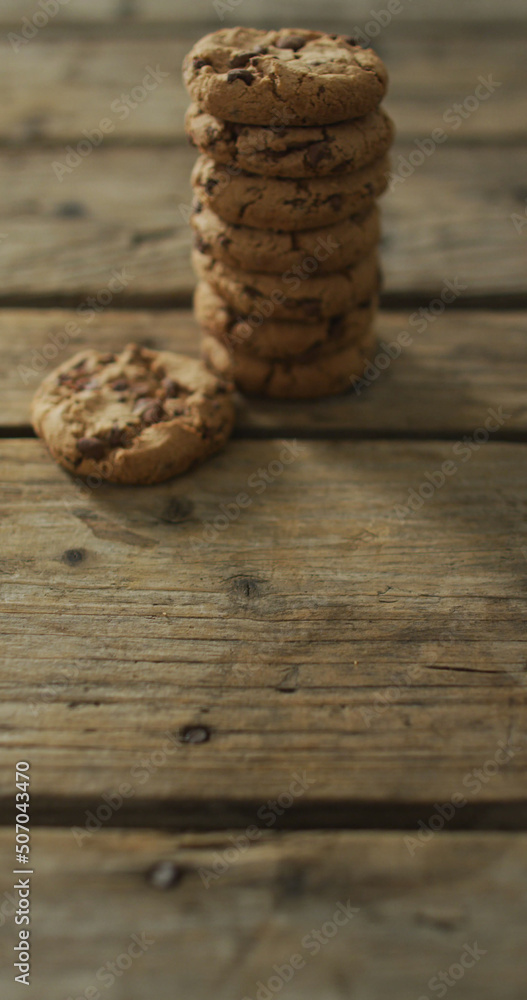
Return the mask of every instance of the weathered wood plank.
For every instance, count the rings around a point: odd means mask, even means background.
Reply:
[[[21,755],[33,764],[34,815],[72,823],[132,775],[136,792],[124,805],[118,820],[155,823],[220,825],[244,816],[289,785],[293,771],[306,770],[313,784],[290,814],[312,823],[357,822],[397,803],[399,826],[406,806],[420,811],[466,788],[467,774],[493,761],[504,744],[511,760],[471,792],[459,822],[482,822],[489,805],[505,824],[525,821],[525,555],[522,549],[527,468],[523,445],[487,443],[469,457],[452,443],[304,442],[299,453],[285,451],[283,442],[235,442],[205,466],[172,483],[151,489],[81,488],[51,462],[38,441],[3,442],[2,586],[6,604],[0,711],[3,744],[0,786],[1,817],[11,816],[12,785],[9,768]],[[401,518],[397,510],[425,483],[432,498]],[[198,745],[183,739],[186,726],[207,726],[208,741]],[[447,460],[456,468],[441,489],[428,485]],[[135,769],[145,756],[154,767],[149,781],[141,782]],[[248,508],[236,507],[239,492],[249,494]]]
[[[91,986],[103,995],[112,984],[107,963],[115,963],[113,982],[129,1000],[151,997],[188,997],[194,1000],[254,998],[262,983],[270,983],[286,1000],[389,996],[394,1000],[440,995],[437,988],[446,978],[461,989],[463,1000],[495,1000],[498,983],[500,1000],[522,1000],[524,993],[524,939],[527,928],[527,905],[524,888],[527,871],[527,839],[524,835],[484,834],[436,835],[412,857],[401,833],[317,833],[275,834],[264,828],[251,846],[243,830],[232,833],[242,847],[235,848],[231,837],[219,834],[169,836],[143,832],[100,832],[77,847],[69,830],[35,830],[33,892],[33,985],[25,991],[30,1000],[54,1000],[59,997],[84,997]],[[8,916],[1,940],[6,959],[1,979],[3,1000],[18,1000],[21,988],[11,977],[12,918]],[[0,840],[3,873],[12,868],[12,834],[3,831]],[[152,884],[153,873],[168,880],[176,869],[184,876],[165,892]],[[147,945],[132,964],[125,959],[134,934]],[[6,912],[13,894],[12,881],[4,875],[1,887],[8,894]],[[296,968],[287,969],[294,954],[301,956]]]
[[[194,39],[148,38],[86,38],[46,38],[45,44],[29,44],[16,51],[6,46],[0,66],[0,87],[5,96],[0,109],[0,139],[9,142],[36,141],[66,145],[84,139],[84,129],[91,135],[102,119],[109,119],[113,127],[104,140],[106,145],[127,142],[169,142],[183,139],[184,114],[189,101],[181,79],[180,66]],[[391,86],[387,106],[397,124],[399,137],[426,138],[434,128],[442,127],[453,141],[511,139],[526,136],[524,109],[527,80],[522,57],[527,39],[523,30],[476,33],[469,47],[460,31],[426,24],[415,27],[395,25],[380,38],[377,46],[390,70]],[[489,77],[500,86],[462,120],[447,114],[455,103],[463,103],[478,87],[480,76]],[[149,66],[167,74],[134,109],[123,107],[120,97],[141,84]],[[448,51],[448,72],[445,72],[445,52]]]
[[[214,8],[212,0],[196,0],[191,4],[183,0],[71,0],[60,8],[60,15],[52,22],[54,26],[61,23],[127,23],[131,21],[141,23],[171,22],[179,25],[201,23],[204,30],[213,30],[222,24],[219,14],[225,13],[223,24],[228,25],[240,24],[301,25],[322,27],[330,22],[350,20],[349,10],[345,0],[326,0],[322,10],[317,0],[291,0],[285,5],[279,0],[245,0],[241,3],[232,3],[232,12]],[[396,16],[400,21],[417,20],[432,20],[489,21],[509,18],[525,21],[525,7],[520,0],[444,0],[439,5],[433,0],[401,0],[401,10]],[[3,0],[1,20],[3,24],[16,25],[20,23],[24,15],[31,17],[40,6],[32,0]],[[359,26],[371,18],[371,0],[354,0],[352,18]],[[375,10],[385,10],[380,4]]]
[[[113,270],[125,268],[129,280],[118,301],[135,305],[153,298],[175,303],[188,301],[194,282],[189,263],[190,231],[185,214],[190,202],[189,177],[194,158],[194,150],[141,149],[100,149],[84,160],[59,183],[53,171],[54,151],[3,151],[0,160],[0,300],[5,304],[30,297],[43,301],[81,300],[106,288]],[[510,214],[524,215],[527,147],[509,149],[505,157],[501,149],[461,149],[445,144],[383,200],[385,237],[383,259],[386,295],[435,296],[443,287],[444,279],[457,280],[464,286],[462,298],[484,297],[490,294],[524,296],[527,289],[525,262],[525,235],[515,229]],[[398,169],[398,155],[408,154],[411,147],[401,146],[393,164]]]
[[[418,335],[408,323],[411,313],[380,313],[377,323],[380,344],[394,344],[403,331],[410,331],[413,341],[383,374],[377,364],[371,373],[375,387],[365,392],[318,402],[292,404],[239,398],[239,434],[322,436],[335,434],[350,436],[369,434],[435,436],[472,434],[486,420],[490,408],[503,409],[507,416],[498,438],[522,437],[527,431],[527,408],[525,396],[527,377],[527,313],[466,311],[453,309],[434,321],[423,334]],[[19,310],[0,310],[0,429],[27,427],[30,400],[43,374],[78,350],[89,345],[105,351],[109,344],[119,349],[132,339],[157,349],[170,349],[199,356],[200,333],[190,311],[139,312],[103,310],[88,317],[69,310]],[[380,366],[387,361],[380,345]]]

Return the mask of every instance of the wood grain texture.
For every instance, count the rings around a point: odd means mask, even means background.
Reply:
[[[238,435],[358,436],[371,435],[449,436],[473,433],[487,419],[489,409],[502,407],[507,416],[498,438],[524,438],[527,431],[527,406],[525,396],[527,376],[527,313],[493,312],[449,310],[419,335],[409,321],[414,311],[392,313],[382,311],[378,317],[379,359],[371,373],[374,378],[370,390],[322,401],[296,404],[239,398]],[[200,332],[190,311],[103,311],[87,314],[69,310],[6,310],[0,311],[0,429],[27,428],[30,400],[43,375],[76,351],[88,346],[105,351],[109,344],[118,350],[132,340],[157,349],[175,350],[199,356]],[[382,345],[394,345],[404,331],[409,331],[413,343],[381,374],[379,366],[385,365],[388,357]]]
[[[33,977],[29,1000],[125,998],[263,1000],[257,989],[299,952],[306,964],[280,992],[282,1000],[422,1000],[436,994],[439,970],[458,969],[467,944],[484,952],[456,989],[464,1000],[525,1000],[527,835],[457,830],[527,830],[526,491],[525,314],[449,310],[419,335],[410,315],[440,292],[446,280],[463,285],[463,301],[526,306],[525,241],[509,217],[525,211],[525,3],[512,0],[402,0],[402,10],[377,39],[394,81],[388,105],[399,126],[395,165],[436,127],[447,127],[450,139],[385,201],[385,303],[406,310],[380,314],[379,335],[388,344],[409,328],[413,343],[368,392],[307,406],[239,401],[238,439],[203,467],[158,488],[84,488],[52,464],[40,441],[0,441],[0,634],[0,824],[13,824],[14,764],[24,758],[32,765]],[[194,155],[182,142],[183,93],[178,66],[193,37],[226,24],[304,24],[353,31],[371,17],[371,0],[300,0],[243,0],[222,23],[211,0],[69,0],[34,40],[15,52],[7,35],[41,7],[33,0],[3,0],[0,90],[0,432],[28,434],[27,404],[41,373],[83,344],[118,347],[130,341],[198,353],[198,334],[190,313],[166,308],[189,303],[194,280],[189,267],[188,179]],[[12,981],[13,830],[0,830],[0,994],[9,1000],[21,994]],[[59,182],[51,166],[108,114],[116,124],[106,141]],[[445,125],[445,112],[491,73],[503,86],[457,129]],[[171,72],[154,93],[122,121],[110,105],[142,80],[149,65]],[[304,936],[328,927],[338,904],[348,902],[359,911],[314,957]],[[98,977],[144,933],[151,944],[116,980]],[[491,411],[504,412],[503,425],[487,444],[473,441]],[[245,848],[248,823],[259,826],[251,849],[232,850],[238,834]],[[106,293],[116,270],[124,288],[108,301]]]
[[[6,604],[1,713],[2,734],[1,817],[11,816],[11,765],[23,755],[33,763],[34,816],[75,823],[108,791],[133,778],[135,793],[122,808],[119,821],[220,826],[253,815],[255,807],[288,787],[294,772],[306,771],[313,783],[283,821],[355,825],[390,804],[399,825],[465,788],[469,773],[493,760],[502,743],[513,752],[509,763],[469,795],[456,820],[463,824],[492,820],[514,825],[525,821],[526,701],[525,690],[525,445],[487,443],[467,459],[452,442],[302,442],[298,458],[280,466],[283,442],[234,442],[220,455],[187,476],[155,489],[81,488],[51,462],[39,441],[3,442],[2,589]],[[447,461],[454,461],[457,471],[419,509],[400,519],[396,510]],[[195,745],[182,738],[187,726],[206,726],[211,739]],[[154,768],[149,779],[140,780],[136,769],[146,758]],[[245,509],[235,505],[240,492],[250,497]]]
[[[104,140],[106,146],[122,143],[169,143],[184,139],[184,114],[190,100],[182,82],[180,68],[184,57],[200,31],[183,38],[162,36],[132,38],[108,36],[44,37],[16,51],[5,46],[0,67],[0,87],[5,96],[0,109],[0,140],[13,143],[38,142],[57,145],[75,143],[84,137],[84,129],[90,134],[105,117],[114,125]],[[457,29],[424,23],[414,27],[396,22],[375,43],[390,71],[391,84],[387,107],[396,122],[399,137],[425,139],[436,127],[442,127],[454,142],[506,140],[517,140],[526,136],[524,108],[527,89],[527,78],[522,57],[527,39],[526,32],[520,28],[482,32],[472,28],[470,41]],[[462,103],[477,89],[480,76],[490,76],[500,87],[474,111],[457,120],[447,114],[456,102]],[[149,66],[168,74],[134,109],[123,107],[120,97],[140,85]],[[448,73],[445,69],[445,52],[448,51]]]
[[[179,25],[200,23],[204,30],[214,30],[222,25],[211,0],[196,0],[191,4],[183,0],[71,0],[61,8],[60,14],[53,22],[53,29],[62,23],[92,24],[96,23],[113,24],[171,22]],[[279,0],[244,0],[238,4],[233,4],[232,13],[226,13],[223,25],[233,25],[239,23],[252,25],[261,24],[324,26],[332,22],[350,18],[347,0],[326,0],[322,9],[316,0],[290,0],[285,4]],[[442,0],[440,5],[433,0],[401,0],[401,12],[396,16],[403,21],[413,20],[498,21],[508,18],[525,22],[525,7],[521,0]],[[32,0],[3,0],[1,22],[13,26],[20,23],[24,15],[31,16],[38,7]],[[371,15],[371,0],[353,0],[353,24],[367,21]]]
[[[41,302],[79,301],[106,288],[113,270],[126,268],[127,285],[119,297],[120,304],[140,305],[151,300],[175,303],[188,302],[194,282],[189,263],[190,230],[186,221],[190,201],[189,176],[195,157],[192,149],[98,149],[59,183],[52,169],[56,151],[4,151],[0,156],[0,304],[31,299]],[[387,300],[397,297],[432,297],[442,290],[445,279],[463,284],[462,298],[515,294],[523,302],[527,287],[525,260],[525,232],[517,233],[510,214],[525,212],[525,176],[527,148],[511,148],[505,157],[501,149],[458,148],[446,144],[382,201],[384,216],[383,262]],[[395,154],[394,165],[398,169],[400,155],[408,155],[410,147],[402,145]]]
[[[274,834],[265,829],[249,849],[235,851],[231,837],[219,834],[170,836],[143,832],[101,832],[78,848],[69,830],[37,831],[34,836],[33,923],[34,984],[25,994],[32,1000],[81,997],[89,987],[135,1000],[151,997],[188,997],[192,1000],[255,998],[259,982],[267,983],[298,954],[305,962],[279,993],[286,1000],[339,1000],[348,996],[398,1000],[439,995],[437,974],[456,966],[450,981],[465,1000],[524,1000],[524,937],[527,930],[527,906],[524,889],[527,872],[527,838],[523,835],[438,834],[412,858],[400,833],[321,833]],[[10,980],[12,926],[4,927],[0,948],[3,956],[2,991],[3,1000],[18,1000],[21,988]],[[126,954],[134,936],[146,934],[147,949],[128,970],[122,958],[108,985],[108,965]],[[165,892],[152,886],[151,874],[161,862],[168,873],[174,865],[184,874],[180,882]],[[2,831],[0,845],[4,873],[12,865],[12,837]],[[460,957],[477,944],[480,957],[459,981]],[[340,902],[356,911],[336,932],[330,924]],[[232,864],[206,888],[200,874],[220,867],[226,852]],[[12,894],[12,881],[4,878],[2,888]],[[322,934],[317,952],[313,932]]]

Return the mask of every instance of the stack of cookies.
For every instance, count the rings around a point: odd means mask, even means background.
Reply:
[[[378,56],[351,38],[304,30],[266,31],[236,28],[221,30],[200,40],[185,59],[184,78],[193,101],[186,118],[187,135],[201,153],[191,179],[195,193],[192,220],[195,236],[193,264],[199,280],[194,306],[204,334],[203,351],[207,365],[217,374],[231,377],[245,393],[287,398],[312,398],[345,391],[361,375],[375,345],[372,329],[379,289],[379,216],[375,200],[386,189],[393,124],[379,105],[387,89],[387,72]]]

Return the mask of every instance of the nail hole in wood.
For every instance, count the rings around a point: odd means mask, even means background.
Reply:
[[[183,869],[171,861],[163,860],[153,865],[146,874],[147,880],[155,889],[166,891],[176,886],[181,880],[183,876]]]
[[[201,744],[209,741],[211,733],[209,728],[204,726],[186,726],[181,733],[181,740],[186,743],[195,744]]]
[[[75,566],[82,562],[85,558],[86,553],[84,549],[69,549],[64,552],[62,557],[62,561],[71,566]]]

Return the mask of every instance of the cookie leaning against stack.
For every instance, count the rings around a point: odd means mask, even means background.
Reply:
[[[184,60],[184,79],[193,101],[186,118],[187,135],[201,153],[192,176],[195,198],[192,222],[195,233],[194,267],[199,279],[194,308],[204,333],[203,350],[206,363],[217,375],[232,377],[242,391],[284,398],[307,398],[345,391],[362,372],[374,345],[372,327],[379,289],[377,253],[380,231],[375,199],[385,190],[394,125],[379,105],[387,90],[387,73],[379,57],[350,38],[303,30],[265,31],[237,28],[220,30],[200,40]]]

